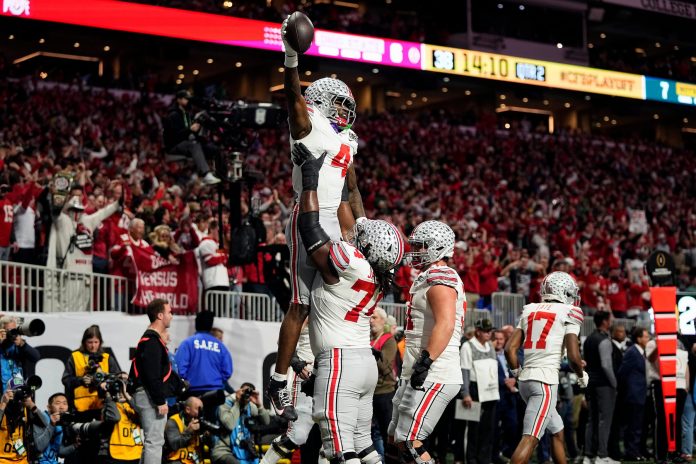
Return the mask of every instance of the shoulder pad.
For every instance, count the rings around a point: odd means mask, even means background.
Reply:
[[[456,289],[459,285],[460,280],[456,271],[448,267],[440,267],[427,270],[426,283],[428,286],[441,285],[445,285]]]
[[[584,321],[584,316],[581,309],[577,307],[573,306],[568,306],[568,322],[580,325],[582,325]]]
[[[346,270],[350,267],[351,263],[351,257],[352,251],[343,242],[337,241],[339,242],[333,242],[330,248],[329,258],[332,263],[335,267],[338,272],[342,272]]]

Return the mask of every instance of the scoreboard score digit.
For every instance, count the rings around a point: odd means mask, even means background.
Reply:
[[[453,52],[446,50],[435,49],[433,52],[433,67],[439,70],[448,71],[455,71],[455,57]]]

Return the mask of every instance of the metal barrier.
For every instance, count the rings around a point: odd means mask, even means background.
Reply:
[[[396,320],[397,326],[404,327],[406,319],[407,305],[402,303],[389,303],[381,302],[377,305],[381,308],[384,309],[387,314],[393,316]]]
[[[94,311],[126,311],[132,296],[133,285],[122,277],[102,274],[86,273],[78,273],[19,263],[0,261],[0,303],[4,312],[59,312]]]
[[[526,303],[524,296],[519,294],[503,292],[496,292],[492,294],[492,322],[495,327],[502,327],[506,325],[516,326],[518,319],[522,312],[523,308]]]
[[[127,312],[135,289],[133,283],[122,277],[102,274],[70,272],[14,262],[0,261],[0,311],[37,313],[42,312],[109,311]],[[224,291],[199,292],[199,309],[210,309],[218,317],[274,322],[281,322],[284,314],[275,298],[265,294]],[[492,310],[469,309],[465,316],[464,327],[473,326],[477,319],[490,319],[494,326],[515,325],[525,303],[523,295],[500,292],[492,294]],[[406,321],[407,305],[400,303],[382,303],[378,305],[395,318],[398,326],[404,327]],[[622,324],[629,333],[636,325],[643,325],[650,329],[650,321],[638,321],[631,319],[615,319],[614,324]],[[588,336],[594,329],[593,317],[585,316],[581,330],[581,336]]]
[[[275,299],[265,294],[248,293],[225,291],[209,291],[204,293],[204,305],[199,309],[207,309],[213,311],[216,317],[222,317],[249,320],[272,322],[278,322],[282,320],[282,313]]]

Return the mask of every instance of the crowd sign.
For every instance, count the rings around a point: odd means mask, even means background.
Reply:
[[[177,261],[173,263],[161,257],[150,248],[134,247],[129,247],[137,276],[136,281],[136,291],[132,303],[139,307],[146,307],[152,300],[160,298],[169,302],[175,314],[194,314],[198,308],[198,265],[193,250],[177,256]]]

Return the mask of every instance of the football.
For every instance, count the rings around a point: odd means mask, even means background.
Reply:
[[[312,43],[314,35],[314,28],[310,19],[304,14],[300,12],[294,12],[289,16],[286,31],[286,39],[292,48],[299,53],[304,53],[309,49]]]

